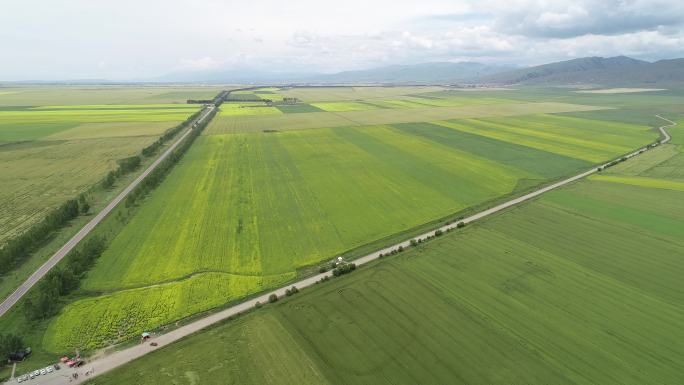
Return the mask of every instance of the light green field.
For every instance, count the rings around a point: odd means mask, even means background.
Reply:
[[[494,139],[527,146],[594,162],[612,158],[628,153],[644,144],[657,139],[657,135],[649,126],[620,123],[551,115],[528,117],[512,117],[492,119],[472,119],[456,122],[440,122],[439,124],[469,133],[486,136]]]
[[[8,88],[3,88],[0,94],[0,106],[46,106],[81,105],[85,103],[93,105],[103,105],[116,104],[120,105],[141,104],[185,103],[187,99],[211,99],[220,91],[231,87],[208,86],[204,87],[165,86],[108,86],[94,85],[92,86],[32,86]]]
[[[484,105],[509,104],[519,102],[512,99],[479,97],[455,96],[449,96],[445,98],[430,97],[417,95],[416,97],[407,96],[396,99],[372,99],[368,103],[387,108],[419,108],[428,106],[439,107],[457,107],[471,105]]]
[[[161,133],[178,124],[199,109],[199,105],[171,104],[157,104],[146,105],[53,105],[28,108],[8,107],[0,109],[0,167],[3,171],[0,175],[0,235],[0,243],[22,232],[43,218],[48,211],[87,190],[102,179],[106,173],[117,167],[116,161],[139,153],[142,148],[154,142]],[[90,93],[83,91],[81,95],[82,101],[89,101]],[[67,88],[64,92],[74,97],[73,90]],[[56,94],[60,88],[50,91]]]
[[[684,192],[594,179],[580,182],[493,217],[344,276],[171,345],[90,382],[99,385],[134,383],[144,385],[173,383],[182,384],[526,384],[675,384],[681,382],[684,364],[684,267],[680,258],[684,253]],[[640,157],[624,163],[637,163]]]
[[[65,105],[45,106],[31,107],[30,110],[133,110],[137,109],[150,110],[156,109],[163,110],[171,109],[176,110],[188,109],[193,110],[197,110],[197,105],[193,104],[186,104],[177,103],[173,104],[118,104],[110,105],[106,104],[96,105]]]
[[[443,87],[432,86],[420,87],[406,86],[408,87],[309,87],[283,88],[277,91],[278,94],[287,97],[293,97],[306,102],[338,101],[357,100],[363,100],[383,98],[392,98],[407,95],[417,94],[429,92],[437,92],[443,90]]]
[[[367,103],[357,102],[320,102],[318,103],[312,103],[312,105],[322,110],[330,112],[357,111],[374,110],[379,108]]]
[[[287,114],[268,116],[245,116],[237,117],[227,116],[215,118],[206,131],[211,134],[221,134],[241,132],[254,132],[266,130],[297,130],[315,128],[374,125],[421,122],[465,118],[482,118],[496,116],[516,116],[533,114],[599,110],[603,108],[584,105],[546,102],[532,103],[499,104],[494,108],[487,105],[474,105],[455,107],[431,107],[396,109],[379,109],[362,111],[322,112]]]
[[[80,342],[82,347],[96,347],[105,342],[129,337],[146,329],[182,318],[269,286],[258,280],[269,276],[275,283],[295,277],[297,270],[347,251],[548,180],[589,168],[594,158],[584,159],[575,152],[571,156],[482,135],[440,125],[421,123],[329,128],[282,132],[211,135],[201,136],[174,170],[112,242],[81,287],[89,293],[109,292],[106,296],[82,299],[69,304],[51,323],[44,341],[46,348],[56,351],[67,350]],[[603,161],[621,154],[622,148],[605,147],[607,143],[584,142],[586,137],[609,141],[619,126],[581,118],[534,115],[519,121],[530,127],[529,137],[555,134],[566,130],[567,140],[576,140],[586,152],[605,150]],[[223,273],[228,282],[235,276],[251,277],[246,287],[234,293],[222,289],[205,295],[197,306],[176,308],[175,302],[167,304],[179,289],[171,283],[158,290],[158,283],[182,282],[190,276],[207,272]],[[172,309],[150,317],[144,311],[137,322],[123,331],[96,327],[118,317],[130,302],[128,289],[135,289],[159,307]],[[645,144],[656,135],[642,126],[624,125],[621,141]],[[472,122],[460,121],[461,126]]]
[[[591,177],[591,179],[605,182],[618,183],[637,186],[643,186],[647,187],[680,191],[684,191],[684,181],[679,181],[673,180],[642,177],[627,176],[605,175],[596,175]]]
[[[239,116],[251,116],[274,115],[279,115],[283,113],[280,110],[274,107],[267,107],[263,105],[243,105],[239,106],[232,106],[228,108],[221,107],[218,117],[226,117],[231,118]]]
[[[156,140],[156,136],[143,136],[131,141],[131,137],[86,139],[75,139],[67,141],[40,141],[0,147],[0,164],[4,170],[0,175],[0,183],[3,187],[0,192],[0,242],[26,229],[43,218],[48,211],[88,189],[103,178],[106,173],[116,167],[116,160],[139,153],[140,149]]]

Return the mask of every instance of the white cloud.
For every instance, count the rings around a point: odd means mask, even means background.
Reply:
[[[213,59],[214,58],[208,57],[204,57],[195,59],[181,59],[179,69],[184,70],[198,71],[199,70],[207,70],[219,68],[222,66],[222,63]]]
[[[343,2],[328,0],[261,0],[254,2],[227,0],[122,0],[115,2],[96,2],[89,0],[24,0],[5,3],[0,18],[0,35],[5,60],[0,61],[0,77],[7,79],[27,79],[106,78],[117,79],[153,77],[174,70],[199,70],[231,68],[289,71],[331,71],[362,68],[390,64],[462,60],[522,64],[535,64],[577,56],[626,54],[648,59],[668,58],[682,55],[684,3],[679,0],[349,0]]]

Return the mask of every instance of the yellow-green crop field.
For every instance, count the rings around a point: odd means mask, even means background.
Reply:
[[[292,114],[275,114],[255,116],[230,116],[230,112],[213,120],[207,130],[208,133],[217,134],[255,132],[267,130],[276,130],[281,131],[346,126],[359,126],[404,123],[417,123],[421,122],[465,118],[475,118],[519,116],[547,113],[562,113],[584,111],[598,111],[606,108],[568,103],[542,102],[516,103],[500,104],[495,107],[488,105],[467,105],[455,107],[444,107],[424,106],[420,108],[381,108],[366,110],[331,112],[308,112]]]
[[[93,349],[130,339],[140,333],[203,312],[292,280],[337,255],[357,255],[466,212],[617,157],[658,138],[649,124],[603,118],[616,115],[603,94],[599,108],[588,101],[592,96],[573,94],[574,99],[534,98],[526,93],[516,99],[515,91],[456,93],[437,87],[336,87],[328,88],[274,88],[240,91],[242,99],[224,103],[216,118],[155,190],[135,207],[110,236],[107,249],[82,281],[78,291],[65,300],[59,313],[26,331],[35,350],[57,354],[78,348]],[[46,103],[44,109],[22,107],[0,113],[55,113],[55,119],[72,114],[121,116],[119,121],[99,122],[80,121],[77,125],[36,129],[38,139],[27,142],[36,152],[39,143],[50,141],[62,143],[120,140],[131,145],[144,138],[155,139],[166,122],[153,120],[143,127],[123,119],[127,110],[137,117],[182,113],[165,101],[155,101],[146,109],[133,100],[115,109],[96,99],[88,106],[59,107],[60,103]],[[0,322],[0,326],[14,331],[28,328],[18,307]],[[321,309],[338,315],[312,321],[320,324],[354,323],[334,310],[335,300],[327,301]],[[319,361],[305,348],[292,356],[303,358],[315,371],[307,374],[313,382],[320,378]],[[270,99],[295,96],[306,103],[273,106],[247,100],[256,97]],[[460,272],[450,274],[484,290],[489,281],[475,275],[467,281]],[[492,343],[499,337],[476,329],[478,322],[465,328]],[[513,261],[494,275],[506,276],[518,272]],[[448,334],[452,344],[466,343],[467,339],[456,331]],[[507,336],[511,348],[497,357],[523,354]],[[373,369],[393,358],[403,345],[389,352]],[[622,183],[592,180],[594,186],[626,186]],[[535,246],[521,246],[518,255],[534,254]],[[369,337],[358,331],[350,331],[350,338],[360,341]],[[344,351],[334,362],[349,360],[353,352]],[[439,346],[435,355],[454,353],[446,346]],[[459,325],[468,320],[468,314],[454,315]],[[537,362],[532,367],[548,373],[554,371]],[[498,242],[495,238],[477,241],[480,246]],[[404,295],[408,289],[395,289],[391,282],[387,289]],[[284,323],[287,336],[300,340]],[[511,366],[518,373],[523,380],[525,369]],[[393,366],[381,374],[393,378]],[[406,321],[409,327],[423,308]],[[387,319],[400,318],[393,309]],[[371,306],[382,308],[377,297]],[[463,357],[481,357],[473,351]],[[419,355],[430,354],[424,345]],[[188,114],[193,109],[177,106]],[[383,315],[370,312],[369,319]],[[480,300],[490,306],[483,293]],[[436,263],[448,263],[446,256]]]
[[[594,177],[546,194],[534,200],[360,269],[348,276],[325,283],[173,344],[89,382],[93,385],[132,383],[143,385],[167,384],[171,377],[178,384],[444,384],[627,384],[680,384],[684,370],[684,225],[684,191],[647,183],[635,184],[632,173],[643,159],[641,155]],[[658,147],[650,152],[672,154],[675,144]],[[640,176],[644,181],[651,171],[642,169]]]
[[[285,97],[293,97],[306,102],[338,101],[382,99],[391,99],[408,95],[419,94],[430,92],[438,92],[444,90],[444,87],[432,86],[419,87],[413,86],[405,87],[307,87],[283,88],[271,91],[276,93]]]
[[[76,345],[90,349],[130,337],[142,331],[183,318],[296,277],[298,270],[332,257],[546,181],[585,169],[598,160],[609,160],[653,140],[657,135],[646,126],[608,123],[592,119],[536,114],[512,119],[509,128],[502,128],[504,118],[325,128],[292,131],[221,134],[211,131],[200,137],[160,187],[143,203],[136,214],[114,239],[82,284],[85,297],[69,304],[51,321],[43,342],[48,350],[63,351]],[[182,306],[183,286],[190,276],[198,286],[207,272],[215,274],[208,285],[221,285],[222,290],[205,290],[191,306]],[[493,137],[485,126],[498,130],[519,130],[514,139]],[[125,310],[142,299],[154,305],[131,313]],[[124,322],[126,327],[101,327]]]
[[[139,153],[142,148],[155,141],[161,133],[183,121],[198,109],[198,105],[182,104],[187,96],[176,96],[173,103],[159,103],[159,99],[168,98],[168,89],[102,89],[75,90],[71,88],[39,89],[26,87],[9,94],[0,95],[0,186],[0,243],[22,232],[43,218],[48,211],[87,190],[102,179],[107,172],[116,168],[116,161]],[[80,94],[81,103],[105,102],[104,95],[107,91],[111,92],[110,98],[128,97],[127,104],[78,104],[56,105],[61,95],[70,103]],[[147,99],[153,100],[151,104],[129,104],[134,101],[139,103]],[[18,103],[29,103],[35,98],[31,106],[16,107]],[[49,101],[50,105],[34,105],[40,101]]]
[[[371,105],[373,104],[358,102],[320,102],[316,103],[310,104],[322,110],[330,112],[356,111],[373,110],[378,109],[378,107]]]

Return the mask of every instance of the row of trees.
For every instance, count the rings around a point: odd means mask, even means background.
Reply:
[[[110,171],[102,181],[102,187],[106,189],[112,187],[116,179],[139,168],[142,163],[141,157],[136,155],[128,158],[121,159],[117,161],[118,165],[117,169]]]
[[[6,362],[4,360],[8,358],[11,354],[22,350],[25,348],[23,340],[18,336],[11,334],[0,334],[0,355],[3,359],[2,363]]]
[[[347,274],[355,270],[357,266],[353,263],[345,263],[339,265],[332,270],[333,276],[337,277],[342,275]]]
[[[81,195],[76,199],[69,200],[57,208],[52,211],[41,221],[22,234],[8,241],[0,251],[0,275],[7,273],[26,260],[30,254],[46,243],[52,234],[64,226],[71,220],[75,218],[81,213],[87,213],[90,207],[84,195]]]
[[[78,288],[80,280],[103,252],[105,247],[105,239],[101,237],[93,237],[84,242],[81,246],[70,253],[62,267],[53,269],[42,279],[28,297],[24,303],[24,312],[27,319],[31,321],[45,319],[54,315],[58,312],[60,305],[60,298],[71,293]]]
[[[127,197],[125,203],[127,207],[133,206],[138,200],[142,198],[159,185],[172,167],[181,159],[183,155],[217,112],[217,109],[213,109],[204,121],[194,126],[187,138],[170,153],[168,157],[163,160]]]
[[[175,136],[181,131],[189,126],[199,115],[202,111],[198,111],[192,115],[185,121],[178,125],[174,127],[169,129],[163,134],[153,143],[144,148],[141,152],[142,156],[149,157],[153,155],[169,140]]]

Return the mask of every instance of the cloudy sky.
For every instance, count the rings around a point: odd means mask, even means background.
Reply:
[[[327,72],[374,67],[389,64],[405,64],[434,61],[475,61],[496,64],[532,65],[578,57],[626,55],[649,60],[684,57],[684,0],[343,0],[116,0],[0,0],[0,80],[55,79],[139,79],[182,71],[248,68],[289,72]]]

